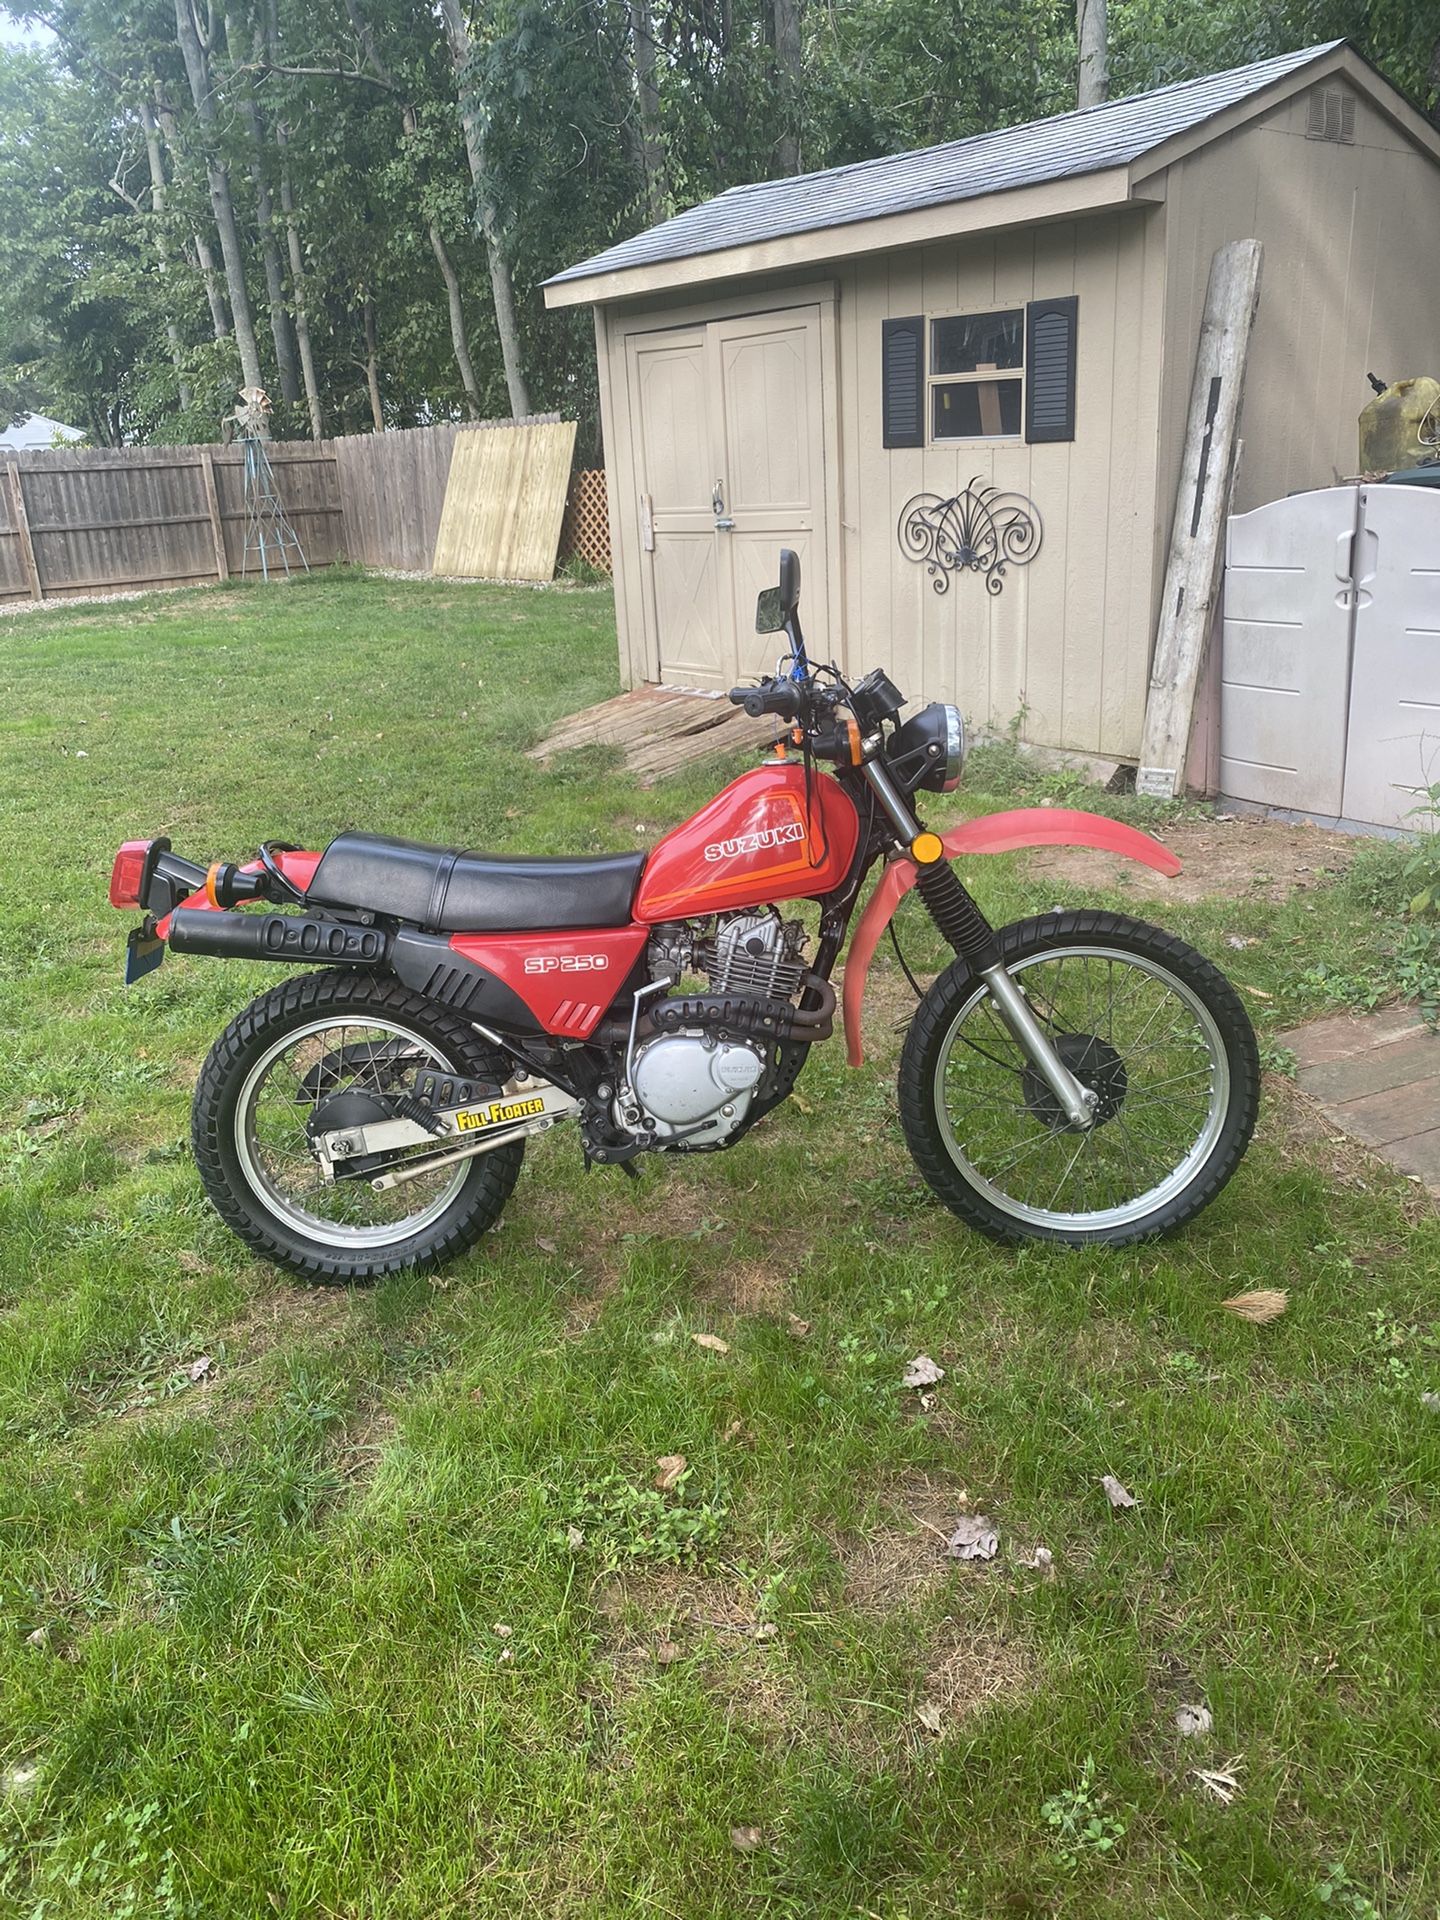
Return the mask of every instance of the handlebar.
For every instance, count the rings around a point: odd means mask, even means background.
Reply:
[[[738,687],[730,690],[728,697],[731,703],[742,707],[749,717],[758,718],[768,714],[792,721],[798,718],[801,710],[801,690],[795,683],[773,679],[763,680],[757,687]]]

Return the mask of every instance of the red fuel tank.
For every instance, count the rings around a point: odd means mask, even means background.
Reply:
[[[696,815],[659,841],[644,868],[634,908],[637,921],[651,924],[750,906],[824,895],[838,886],[848,872],[858,841],[859,819],[853,803],[831,775],[814,773],[807,802],[805,769],[797,762],[770,762],[737,778]]]

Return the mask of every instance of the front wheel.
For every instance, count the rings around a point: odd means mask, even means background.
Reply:
[[[983,981],[958,960],[930,986],[907,1034],[899,1074],[899,1113],[912,1156],[931,1189],[959,1217],[996,1240],[1121,1245],[1153,1238],[1188,1222],[1225,1186],[1245,1152],[1257,1115],[1260,1073],[1253,1028],[1235,990],[1215,966],[1187,944],[1151,926],[1118,915],[1084,912],[1047,915],[1012,925],[999,934],[1004,963],[1072,1073],[1097,1096],[1093,1125],[1075,1129],[1000,1017]]]

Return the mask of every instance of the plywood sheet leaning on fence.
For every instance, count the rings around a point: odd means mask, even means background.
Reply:
[[[456,437],[433,561],[434,574],[541,582],[553,578],[576,434],[575,422],[500,426],[467,432]]]

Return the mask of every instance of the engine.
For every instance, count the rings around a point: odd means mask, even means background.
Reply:
[[[684,976],[701,976],[709,983],[705,995],[656,995],[645,1003],[615,1109],[615,1121],[630,1132],[648,1133],[658,1142],[700,1147],[718,1145],[742,1125],[772,1070],[778,1017],[807,983],[803,927],[770,909],[721,915],[707,934],[680,923],[657,928],[650,949],[653,986],[676,989]]]

